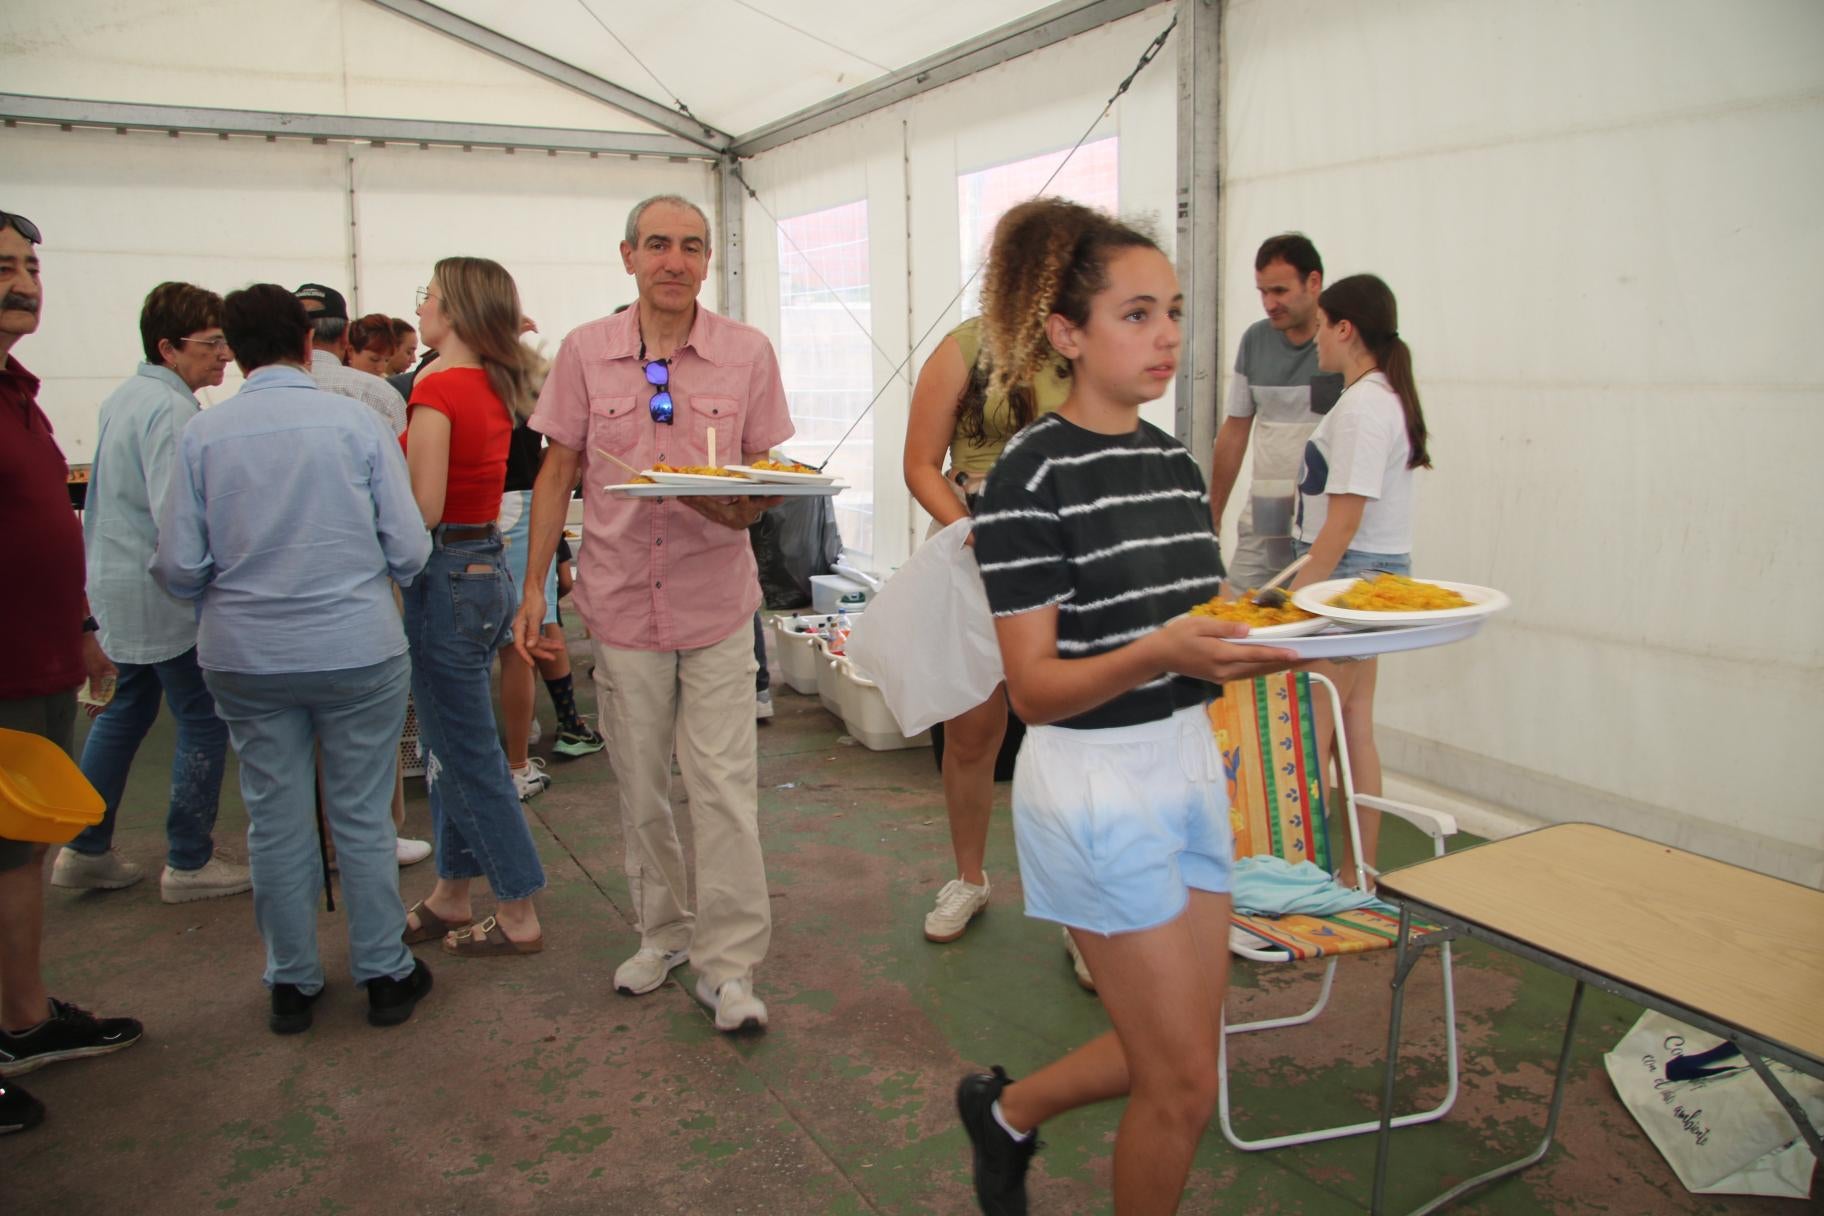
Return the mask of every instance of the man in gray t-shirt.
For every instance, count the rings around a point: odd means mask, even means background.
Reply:
[[[1295,480],[1307,438],[1341,393],[1341,376],[1318,370],[1315,336],[1323,277],[1322,261],[1309,239],[1295,232],[1269,238],[1257,251],[1255,278],[1267,317],[1251,325],[1241,337],[1231,388],[1215,440],[1210,489],[1212,520],[1218,532],[1252,435],[1255,441],[1249,499],[1238,520],[1238,542],[1228,568],[1230,584],[1237,590],[1260,586],[1292,560],[1291,514]]]

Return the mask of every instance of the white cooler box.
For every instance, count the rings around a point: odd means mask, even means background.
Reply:
[[[833,614],[795,614],[772,617],[776,653],[785,682],[797,693],[808,695],[818,692],[818,677],[819,657],[817,649],[818,639],[813,631],[837,617]],[[804,629],[795,630],[791,627],[794,621],[803,623]],[[851,621],[860,613],[849,613]]]
[[[874,593],[873,589],[858,581],[840,575],[829,574],[811,576],[812,605],[814,613],[831,614],[841,610],[854,613],[862,610]]]

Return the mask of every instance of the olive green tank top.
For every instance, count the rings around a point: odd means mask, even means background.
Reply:
[[[971,474],[986,475],[1017,428],[1012,406],[1004,394],[989,394],[983,404],[983,436],[979,438],[966,437],[958,430],[954,432],[950,449],[950,468]],[[1037,416],[1056,410],[1068,398],[1069,382],[1055,362],[1046,366],[1035,378],[1033,384]],[[975,316],[953,329],[948,336],[958,342],[966,367],[973,369],[981,355],[982,341],[980,318]]]

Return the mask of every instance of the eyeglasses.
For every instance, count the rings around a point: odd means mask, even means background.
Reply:
[[[213,353],[229,350],[229,343],[225,337],[218,336],[210,338],[183,337],[178,341],[197,344],[206,347]]]
[[[44,243],[42,233],[33,222],[21,215],[0,211],[0,230],[4,230],[9,225],[18,231],[29,243],[36,245]]]
[[[415,290],[415,304],[422,305],[434,297],[430,287],[420,287]]]
[[[645,362],[644,367],[646,381],[658,390],[649,403],[650,415],[655,424],[672,424],[674,415],[674,406],[672,397],[668,390],[670,378],[669,360],[657,359]]]

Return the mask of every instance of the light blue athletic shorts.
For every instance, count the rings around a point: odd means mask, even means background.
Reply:
[[[532,490],[507,491],[503,494],[497,526],[506,542],[503,560],[514,589],[514,611],[522,598],[521,588],[525,578]],[[558,619],[558,605],[556,565],[555,559],[547,572],[544,591],[545,601],[544,624],[556,623]]]
[[[1138,931],[1168,923],[1184,912],[1191,888],[1225,894],[1231,887],[1232,843],[1226,781],[1205,707],[1192,706],[1161,720],[1135,726],[1088,730],[1049,726],[1030,726],[1016,763],[1012,797],[1014,827],[1027,915],[1104,934]]]

